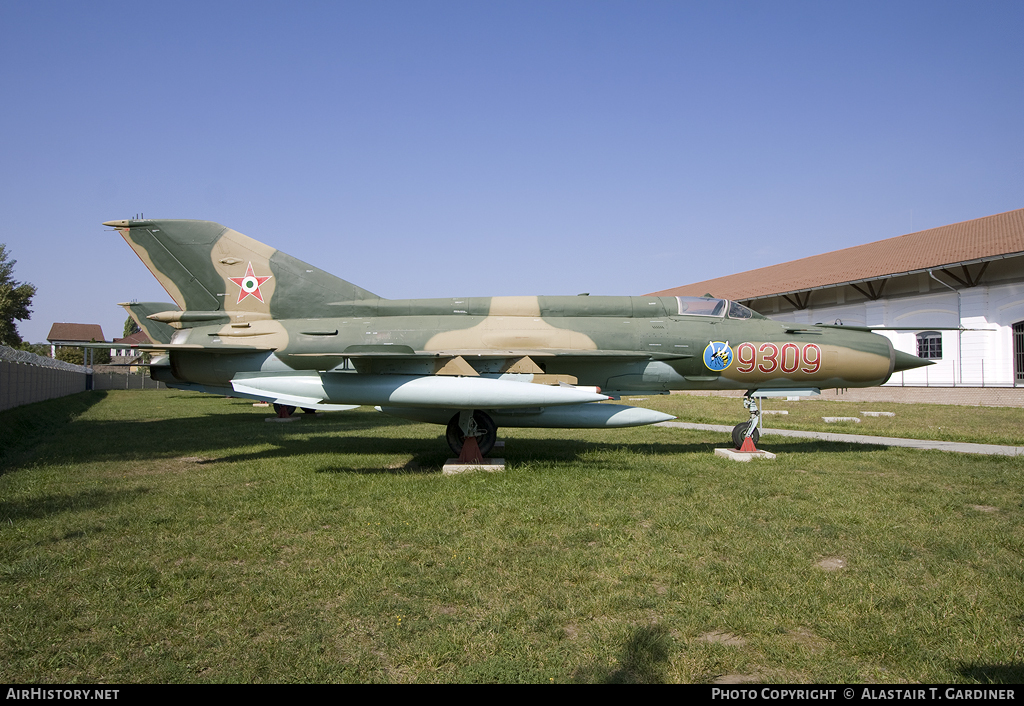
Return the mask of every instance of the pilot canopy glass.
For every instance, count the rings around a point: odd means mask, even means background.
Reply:
[[[726,301],[722,299],[703,297],[687,297],[677,296],[678,306],[678,313],[682,315],[721,317],[725,314],[727,305]]]
[[[734,301],[729,301],[728,317],[734,319],[748,319],[753,317],[753,311],[745,306]]]

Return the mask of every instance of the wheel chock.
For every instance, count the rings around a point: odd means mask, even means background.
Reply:
[[[476,437],[472,436],[467,436],[464,441],[462,449],[457,460],[459,464],[483,464],[484,460],[480,452]]]
[[[452,475],[481,470],[492,472],[505,470],[505,460],[501,458],[483,458],[475,437],[470,436],[465,439],[461,453],[457,459],[448,459],[442,469],[443,475]],[[504,446],[504,442],[496,442],[495,447]]]

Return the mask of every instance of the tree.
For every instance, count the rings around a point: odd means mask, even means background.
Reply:
[[[50,345],[45,343],[35,343],[35,344],[23,341],[19,349],[43,357],[50,357]]]
[[[67,346],[58,346],[56,349],[56,359],[59,360],[77,365],[83,365],[83,349]]]
[[[129,315],[124,324],[124,330],[123,337],[127,338],[129,336],[133,335],[141,330],[139,326],[132,317]]]
[[[28,320],[31,313],[30,305],[36,290],[35,285],[14,281],[13,272],[16,261],[8,259],[9,255],[5,244],[0,243],[0,344],[17,348],[23,340],[19,336],[14,322]]]
[[[138,325],[133,317],[129,315],[124,324],[124,337],[126,338],[141,331],[141,327]],[[142,363],[148,364],[150,361],[150,353],[142,352],[138,354]]]
[[[90,358],[90,362],[95,365],[102,365],[109,364],[111,360],[110,348],[94,348]],[[95,338],[90,341],[96,343]]]
[[[58,346],[56,352],[56,358],[62,361],[78,365],[84,365],[89,360],[90,356],[84,352],[83,348],[68,346]],[[95,365],[109,364],[111,359],[110,352],[108,348],[93,349],[91,357],[91,363]],[[90,341],[96,343],[95,338]]]

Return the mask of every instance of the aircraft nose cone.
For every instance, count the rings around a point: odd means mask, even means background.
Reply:
[[[895,353],[895,362],[893,372],[899,372],[925,366],[934,364],[934,361],[926,360],[911,354],[896,350]]]

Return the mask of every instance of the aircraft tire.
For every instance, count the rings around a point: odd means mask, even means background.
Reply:
[[[740,449],[743,443],[746,430],[749,424],[749,420],[736,425],[732,431],[732,439],[735,449]],[[759,429],[755,428],[751,436],[755,447],[759,440]]]
[[[481,456],[486,456],[493,448],[497,439],[497,427],[491,416],[480,410],[474,410],[473,417],[478,427],[484,431],[484,435],[476,437]],[[456,413],[448,423],[446,436],[449,446],[457,456],[461,453],[465,437],[459,425],[459,413]]]

